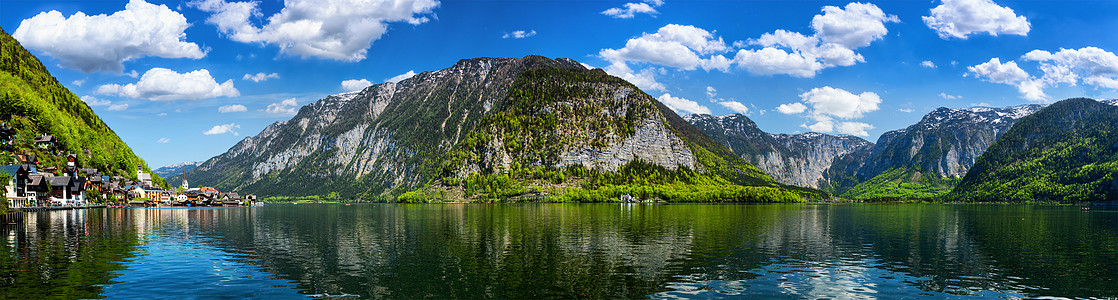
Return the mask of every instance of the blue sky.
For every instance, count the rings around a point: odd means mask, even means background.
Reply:
[[[133,149],[153,166],[208,159],[276,121],[289,119],[300,107],[332,94],[451,66],[459,59],[477,57],[520,57],[531,54],[571,58],[629,80],[681,113],[747,114],[765,131],[776,133],[820,132],[859,135],[873,142],[883,132],[909,126],[935,107],[1003,106],[1051,102],[1070,97],[1118,98],[1118,1],[1008,1],[972,0],[898,1],[447,1],[423,0],[219,1],[0,1],[0,26],[38,56],[63,84],[85,100]]]

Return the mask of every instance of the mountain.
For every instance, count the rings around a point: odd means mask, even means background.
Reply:
[[[683,117],[688,122],[757,167],[780,183],[797,186],[816,188],[825,183],[823,174],[831,165],[834,158],[871,146],[872,143],[857,137],[846,135],[830,135],[812,132],[792,135],[767,133],[760,130],[754,122],[744,115],[736,114],[721,116],[714,116],[706,114],[692,114]]]
[[[822,188],[850,198],[872,198],[895,197],[924,198],[942,195],[949,191],[974,163],[977,158],[1018,120],[1041,109],[1042,105],[1034,104],[1000,108],[979,107],[956,109],[941,107],[925,115],[919,122],[906,128],[884,133],[872,148],[864,149],[865,153],[853,152],[835,160],[835,164],[826,172],[829,185]]]
[[[77,155],[77,167],[97,169],[104,174],[115,174],[136,180],[137,165],[149,173],[151,169],[99,118],[89,106],[59,83],[36,57],[21,46],[19,42],[0,28],[0,104],[0,122],[14,131],[10,142],[0,145],[2,163],[20,163],[18,156],[28,157],[34,154],[42,167],[54,166],[60,168],[66,165],[66,155],[72,153]],[[44,134],[55,137],[54,145],[40,148],[33,139]],[[162,178],[155,175],[153,179],[157,185],[165,185]]]
[[[955,189],[949,194],[948,198],[966,201],[1003,201],[1016,202],[1039,201],[1089,201],[1118,200],[1118,107],[1082,97],[1060,101],[1020,120],[981,156]]]
[[[177,176],[182,174],[193,169],[203,162],[184,162],[182,163],[169,165],[158,168],[153,171],[155,173],[161,176],[166,177]]]
[[[325,195],[389,201],[409,190],[427,199],[435,196],[458,195],[463,197],[502,198],[526,195],[563,195],[568,191],[591,192],[598,187],[633,184],[672,184],[677,183],[775,187],[776,183],[768,176],[681,119],[675,113],[628,82],[604,73],[601,69],[589,70],[574,60],[529,56],[522,58],[478,58],[461,60],[450,68],[418,74],[401,82],[376,84],[358,92],[333,95],[303,107],[292,120],[277,122],[186,173],[192,183],[265,196],[304,196]]]

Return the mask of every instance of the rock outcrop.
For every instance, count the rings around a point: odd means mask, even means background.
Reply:
[[[812,132],[792,135],[786,134],[771,134],[761,131],[754,122],[744,115],[736,114],[717,116],[702,114],[694,114],[683,117],[689,122],[709,135],[781,183],[798,186],[817,188],[824,179],[823,172],[829,168],[836,157],[873,145],[864,139],[847,135],[831,135]]]

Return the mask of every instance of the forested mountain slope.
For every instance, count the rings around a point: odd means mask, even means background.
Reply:
[[[1118,107],[1090,99],[1076,98],[1057,102],[1019,121],[981,156],[955,189],[948,195],[948,199],[979,202],[992,201],[1027,202],[1032,201],[1093,201],[1118,200]]]
[[[43,167],[52,166],[60,168],[66,165],[65,155],[69,153],[77,154],[78,167],[99,169],[103,174],[113,174],[135,179],[137,164],[150,173],[150,168],[99,118],[89,106],[63,86],[52,76],[41,62],[4,31],[0,30],[0,106],[0,121],[13,128],[15,132],[11,143],[1,146],[5,156],[0,158],[4,164],[18,163],[17,154],[26,156],[34,155]],[[34,138],[42,134],[53,135],[57,140],[54,147],[41,148],[34,144]],[[163,179],[155,175],[153,179],[159,186],[164,184]]]

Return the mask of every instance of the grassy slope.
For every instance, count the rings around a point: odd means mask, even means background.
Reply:
[[[37,155],[42,166],[65,166],[65,157],[51,154],[34,146],[31,139],[42,133],[55,135],[59,142],[62,156],[67,152],[79,154],[79,167],[94,168],[128,177],[134,177],[136,164],[144,164],[144,170],[151,171],[144,162],[82,101],[53,78],[42,63],[4,31],[0,30],[0,101],[0,117],[16,129],[17,133],[14,144],[3,150]],[[152,175],[158,184],[165,184],[162,178]],[[12,162],[12,158],[1,158],[6,163]],[[107,164],[111,170],[105,170]]]
[[[914,169],[901,167],[891,169],[865,182],[859,184],[842,194],[843,197],[855,199],[872,199],[891,198],[914,199],[932,199],[947,194],[960,178],[942,178],[933,173],[925,174]]]
[[[986,202],[991,201],[1025,202],[1032,201],[1098,201],[1118,199],[1118,107],[1104,104],[1090,99],[1079,98],[1060,101],[1022,119],[1016,124],[981,156],[960,183],[946,198],[954,200]]]

